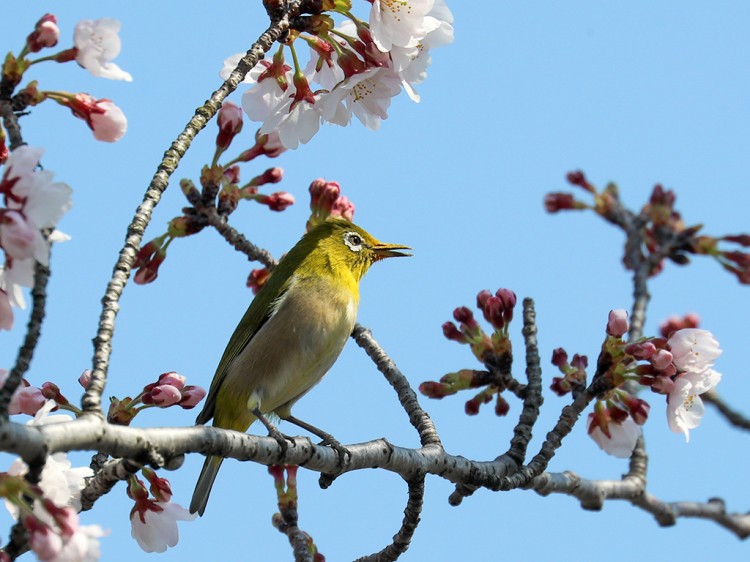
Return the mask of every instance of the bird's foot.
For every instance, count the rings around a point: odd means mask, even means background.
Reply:
[[[324,446],[328,446],[336,452],[338,456],[338,463],[337,467],[342,470],[347,456],[351,459],[352,453],[330,434],[325,434],[319,445]]]

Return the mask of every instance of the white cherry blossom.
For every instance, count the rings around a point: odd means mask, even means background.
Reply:
[[[320,96],[315,96],[315,104],[303,100],[292,107],[294,99],[292,94],[283,100],[280,104],[274,108],[273,112],[265,121],[260,129],[260,134],[267,134],[276,131],[282,144],[289,149],[296,149],[300,144],[306,144],[319,131],[321,115],[318,107]]]
[[[168,547],[173,547],[177,544],[179,537],[177,521],[190,521],[196,518],[198,514],[190,514],[188,510],[173,502],[154,501],[149,503],[153,509],[144,509],[143,513],[135,507],[131,513],[131,535],[145,552],[165,552]]]
[[[668,340],[668,345],[672,353],[675,366],[682,370],[693,372],[700,372],[712,367],[715,361],[722,353],[718,343],[711,332],[695,328],[689,328],[676,331]]]
[[[638,439],[642,433],[642,428],[629,415],[622,424],[611,421],[608,424],[608,430],[611,436],[610,438],[598,426],[591,430],[589,435],[600,448],[610,455],[620,458],[628,458],[632,453]],[[589,429],[594,418],[594,414],[590,414],[587,423]]]
[[[400,92],[400,78],[389,69],[383,68],[372,68],[360,74],[352,76],[341,83],[323,98],[321,108],[322,116],[329,122],[344,126],[350,122],[353,113],[367,128],[374,130],[378,129],[382,120],[387,118],[387,110],[390,105],[391,98]]]
[[[96,20],[82,20],[76,25],[74,33],[74,44],[77,50],[76,61],[94,76],[115,80],[133,81],[131,75],[112,62],[119,54],[121,49],[121,41],[118,34],[121,26],[120,21],[109,18],[103,18]]]
[[[369,22],[374,41],[380,50],[384,52],[390,51],[393,46],[404,47],[415,47],[428,31],[426,17],[433,7],[435,0],[373,0]]]
[[[689,440],[689,430],[697,427],[700,423],[705,411],[705,407],[700,395],[715,387],[720,381],[722,375],[711,368],[699,373],[687,372],[677,377],[674,387],[668,396],[667,416],[670,429],[676,433],[684,433],[687,443]]]

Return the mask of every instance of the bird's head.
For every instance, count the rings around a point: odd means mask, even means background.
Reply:
[[[385,258],[407,256],[411,255],[400,251],[411,249],[405,245],[382,243],[376,239],[363,229],[344,219],[329,219],[317,225],[302,238],[301,243],[310,243],[309,263],[316,268],[325,268],[335,275],[340,275],[349,270],[357,282],[362,278],[372,264]]]

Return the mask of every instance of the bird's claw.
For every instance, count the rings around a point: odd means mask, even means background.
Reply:
[[[285,456],[289,445],[290,441],[293,447],[295,444],[294,439],[282,433],[275,428],[269,428],[269,436],[273,438],[278,444],[281,450],[280,455],[280,459]]]
[[[347,455],[350,459],[352,456],[351,452],[338,441],[330,435],[328,435],[318,444],[322,446],[327,446],[337,452],[338,458],[338,468],[343,468]]]

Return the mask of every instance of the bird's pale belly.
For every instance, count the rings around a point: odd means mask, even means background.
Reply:
[[[232,402],[232,407],[223,411],[232,412],[225,421],[219,414],[214,425],[228,427],[249,426],[255,418],[251,413],[256,406],[264,413],[274,412],[285,418],[293,404],[319,382],[338,357],[352,331],[356,318],[357,300],[320,284],[310,287],[301,282],[293,285],[278,304],[275,312],[230,365],[225,383],[221,389],[219,400]]]

